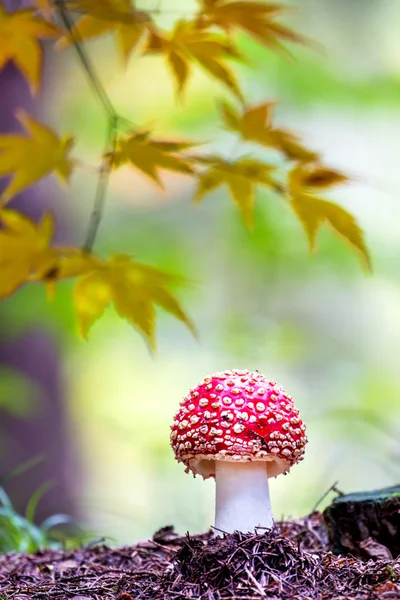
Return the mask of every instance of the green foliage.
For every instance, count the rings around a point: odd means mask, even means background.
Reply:
[[[71,520],[69,516],[64,514],[55,514],[44,520],[40,525],[35,525],[34,520],[35,514],[38,503],[44,492],[48,489],[50,484],[45,484],[32,496],[29,502],[24,516],[17,513],[4,489],[0,486],[0,552],[4,553],[9,552],[32,553],[44,548],[59,549],[65,547],[65,541],[58,540],[54,534],[55,529],[61,525],[70,524]]]

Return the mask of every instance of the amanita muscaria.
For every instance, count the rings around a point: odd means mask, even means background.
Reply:
[[[294,464],[302,460],[306,442],[305,427],[291,397],[275,381],[268,379],[257,371],[231,370],[208,376],[183,399],[171,425],[171,443],[176,459],[186,465],[186,471],[201,475],[205,479],[211,477],[216,479],[216,504],[215,529],[227,532],[238,530],[245,532],[252,531],[258,526],[268,528],[274,526],[269,493],[268,478],[287,473]]]

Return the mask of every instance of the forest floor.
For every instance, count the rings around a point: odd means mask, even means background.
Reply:
[[[260,531],[255,534],[236,534],[214,537],[211,532],[202,535],[178,537],[169,526],[157,532],[152,540],[129,547],[111,548],[101,545],[66,551],[43,550],[32,555],[12,554],[0,556],[0,600],[95,600],[99,599],[120,600],[180,600],[189,599],[214,600],[249,600],[264,598],[292,600],[365,600],[400,599],[400,557],[394,560],[385,556],[384,547],[373,543],[364,545],[358,557],[351,555],[336,556],[329,551],[321,514],[316,512],[301,520],[277,523],[273,531]]]

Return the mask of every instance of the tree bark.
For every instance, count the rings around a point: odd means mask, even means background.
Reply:
[[[325,510],[323,514],[327,529],[333,553],[351,553],[359,556],[372,555],[368,550],[368,546],[373,549],[372,541],[386,547],[394,558],[400,555],[400,485],[370,492],[365,492],[339,496]]]
[[[0,367],[10,368],[31,382],[32,404],[37,398],[38,412],[29,420],[18,418],[0,407],[0,479],[26,462],[41,455],[44,459],[34,467],[15,479],[11,478],[4,486],[19,511],[23,511],[30,497],[43,483],[52,481],[55,485],[46,494],[38,506],[38,520],[54,512],[66,512],[74,515],[73,485],[76,480],[76,466],[73,461],[65,411],[65,395],[62,383],[61,354],[57,340],[35,318],[34,307],[25,307],[32,315],[32,329],[16,337],[9,325],[9,315],[13,309],[11,299],[6,306],[0,303]],[[35,106],[27,85],[17,69],[10,62],[0,73],[1,104],[0,119],[0,134],[19,131],[19,125],[14,116],[16,109],[22,108],[35,115]],[[18,210],[36,220],[40,218],[50,203],[46,198],[45,188],[39,184],[18,195],[10,204],[11,208]],[[5,188],[6,180],[0,180],[0,193]],[[65,221],[61,237],[65,236]]]

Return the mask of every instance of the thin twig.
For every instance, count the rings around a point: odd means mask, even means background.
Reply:
[[[82,65],[90,85],[94,93],[98,99],[105,113],[107,121],[107,134],[105,147],[101,165],[99,171],[99,175],[93,209],[91,213],[84,243],[82,248],[84,252],[90,253],[92,251],[98,230],[104,211],[107,189],[117,143],[117,132],[120,119],[111,102],[85,50],[83,43],[76,31],[74,31],[74,24],[64,0],[56,0],[54,4],[63,23],[68,33]]]
[[[261,596],[265,597],[266,595],[265,591],[261,586],[259,583],[252,574],[246,567],[245,570],[245,571],[249,579],[250,579],[257,589]]]
[[[109,121],[105,147],[102,162],[100,169],[98,182],[93,209],[90,216],[89,223],[85,240],[83,247],[83,251],[89,253],[92,251],[94,243],[102,217],[103,216],[108,184],[117,142],[116,123],[117,117]]]
[[[70,36],[71,40],[81,62],[90,85],[93,91],[102,105],[109,119],[116,119],[118,116],[100,80],[86,52],[83,43],[75,29],[74,32],[74,24],[70,14],[65,4],[65,0],[55,3],[58,13],[64,25]]]
[[[312,509],[311,513],[315,512],[321,503],[327,496],[331,491],[336,491],[334,492],[338,493],[338,491],[336,487],[338,483],[338,481],[335,481],[324,493],[318,500]]]

